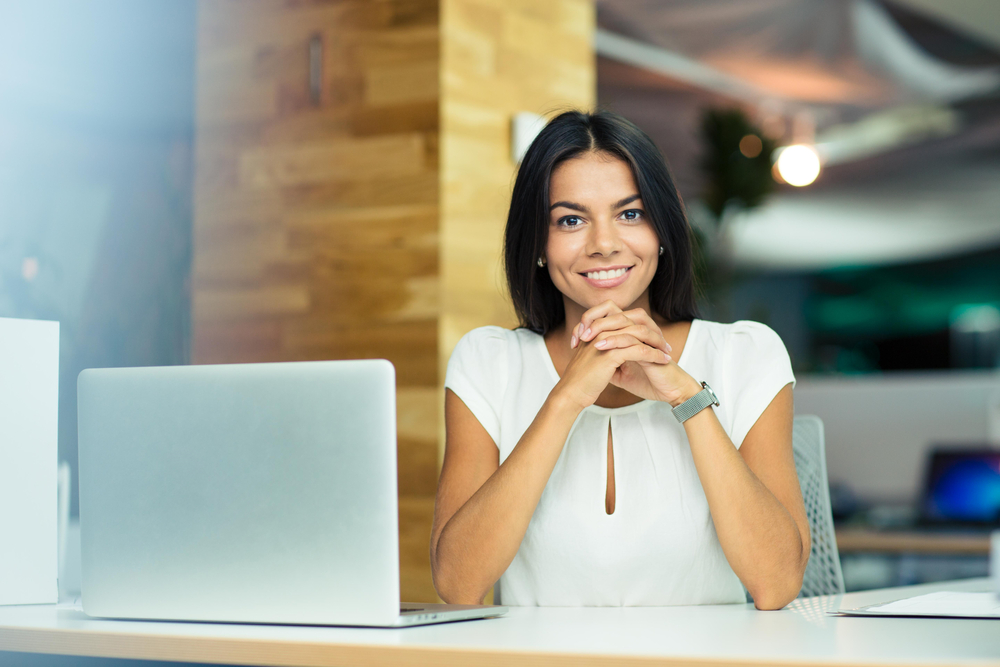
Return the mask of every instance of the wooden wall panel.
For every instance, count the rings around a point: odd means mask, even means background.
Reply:
[[[334,0],[292,4],[280,0],[201,0],[199,14],[197,132],[193,288],[193,358],[198,363],[212,363],[386,357],[396,365],[398,390],[401,581],[404,600],[436,601],[429,570],[429,533],[437,475],[438,385],[439,55],[438,0]],[[325,43],[321,103],[313,105],[308,90],[308,41],[318,33]]]
[[[567,108],[593,108],[596,92],[594,55],[592,45],[595,18],[592,0],[441,0],[442,81],[441,108],[441,302],[439,356],[442,372],[458,339],[472,328],[489,324],[517,326],[504,287],[501,252],[503,230],[516,166],[510,157],[510,126],[513,114],[526,111],[545,114]]]
[[[428,545],[442,438],[442,374],[455,343],[467,330],[487,324],[514,325],[500,266],[501,238],[515,166],[510,159],[510,121],[520,111],[544,113],[566,107],[592,107],[595,97],[592,0],[319,0],[298,3],[281,0],[200,0],[193,282],[193,358],[202,363],[385,357],[396,365],[398,390],[401,581],[404,600],[435,601],[429,570]],[[324,44],[321,103],[311,102],[307,82],[309,38],[319,34]]]
[[[593,0],[441,0],[441,177],[439,364],[442,379],[451,353],[461,336],[483,325],[517,326],[507,294],[502,267],[502,237],[516,166],[512,161],[510,143],[512,117],[526,111],[547,115],[566,108],[592,109],[596,98],[596,64],[592,46],[595,23]]]

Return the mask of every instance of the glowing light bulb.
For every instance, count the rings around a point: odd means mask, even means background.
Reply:
[[[742,138],[739,144],[739,150],[746,158],[756,158],[762,151],[763,146],[760,138],[753,134],[748,134]]]
[[[781,178],[786,182],[794,186],[800,187],[808,185],[815,181],[820,172],[820,161],[819,156],[814,147],[800,144],[784,148],[778,155],[776,166]]]

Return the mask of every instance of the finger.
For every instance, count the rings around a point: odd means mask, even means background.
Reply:
[[[586,311],[581,318],[582,327],[581,332],[590,327],[595,320],[616,313],[620,313],[623,311],[613,301],[608,300]]]
[[[636,308],[623,312],[628,318],[637,323],[641,323],[651,327],[659,328],[653,319],[645,309],[641,308]]]
[[[606,349],[605,347],[598,344],[601,340],[613,335],[618,335],[627,334],[635,338],[642,343],[658,349],[668,354],[671,350],[669,345],[662,336],[659,330],[650,330],[647,326],[637,324],[628,327],[600,334],[595,342],[595,346],[601,349]]]
[[[603,350],[619,349],[631,346],[644,344],[639,339],[632,335],[624,334],[607,334],[594,343],[594,347]]]
[[[623,329],[635,324],[622,313],[616,313],[601,318],[592,323],[580,336],[580,341],[587,341],[594,340],[601,332]]]
[[[637,308],[628,311],[624,311],[624,314],[637,325],[644,325],[661,338],[663,338],[662,331],[660,327],[647,311],[641,308]],[[666,351],[670,351],[673,347],[668,344],[664,338],[663,341],[666,346]]]
[[[666,364],[671,361],[671,357],[666,353],[661,350],[656,349],[647,345],[639,344],[612,350],[609,353],[619,365],[628,361],[652,364]]]

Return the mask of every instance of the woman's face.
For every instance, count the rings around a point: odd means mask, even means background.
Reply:
[[[560,164],[552,173],[550,183],[550,216],[546,253],[547,267],[553,283],[565,297],[585,310],[610,299],[623,310],[633,307],[648,307],[648,289],[658,265],[659,242],[654,229],[647,217],[629,166],[618,158],[602,153],[589,152]]]

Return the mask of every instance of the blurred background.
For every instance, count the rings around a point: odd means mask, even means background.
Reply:
[[[60,457],[76,469],[76,375],[85,367],[384,357],[397,366],[402,594],[408,600],[435,600],[426,553],[441,446],[443,369],[458,338],[478,325],[516,326],[502,286],[500,242],[516,162],[544,118],[564,108],[608,108],[638,123],[662,148],[685,202],[697,241],[701,309],[708,320],[761,320],[782,335],[798,378],[796,412],[820,415],[825,423],[831,496],[847,590],[986,574],[987,530],[1000,516],[1000,395],[1000,4],[986,0],[338,0],[296,4],[273,0],[0,0],[0,316],[61,321]],[[975,508],[963,514],[939,502],[943,479]],[[981,484],[951,474],[963,465],[983,473]]]

